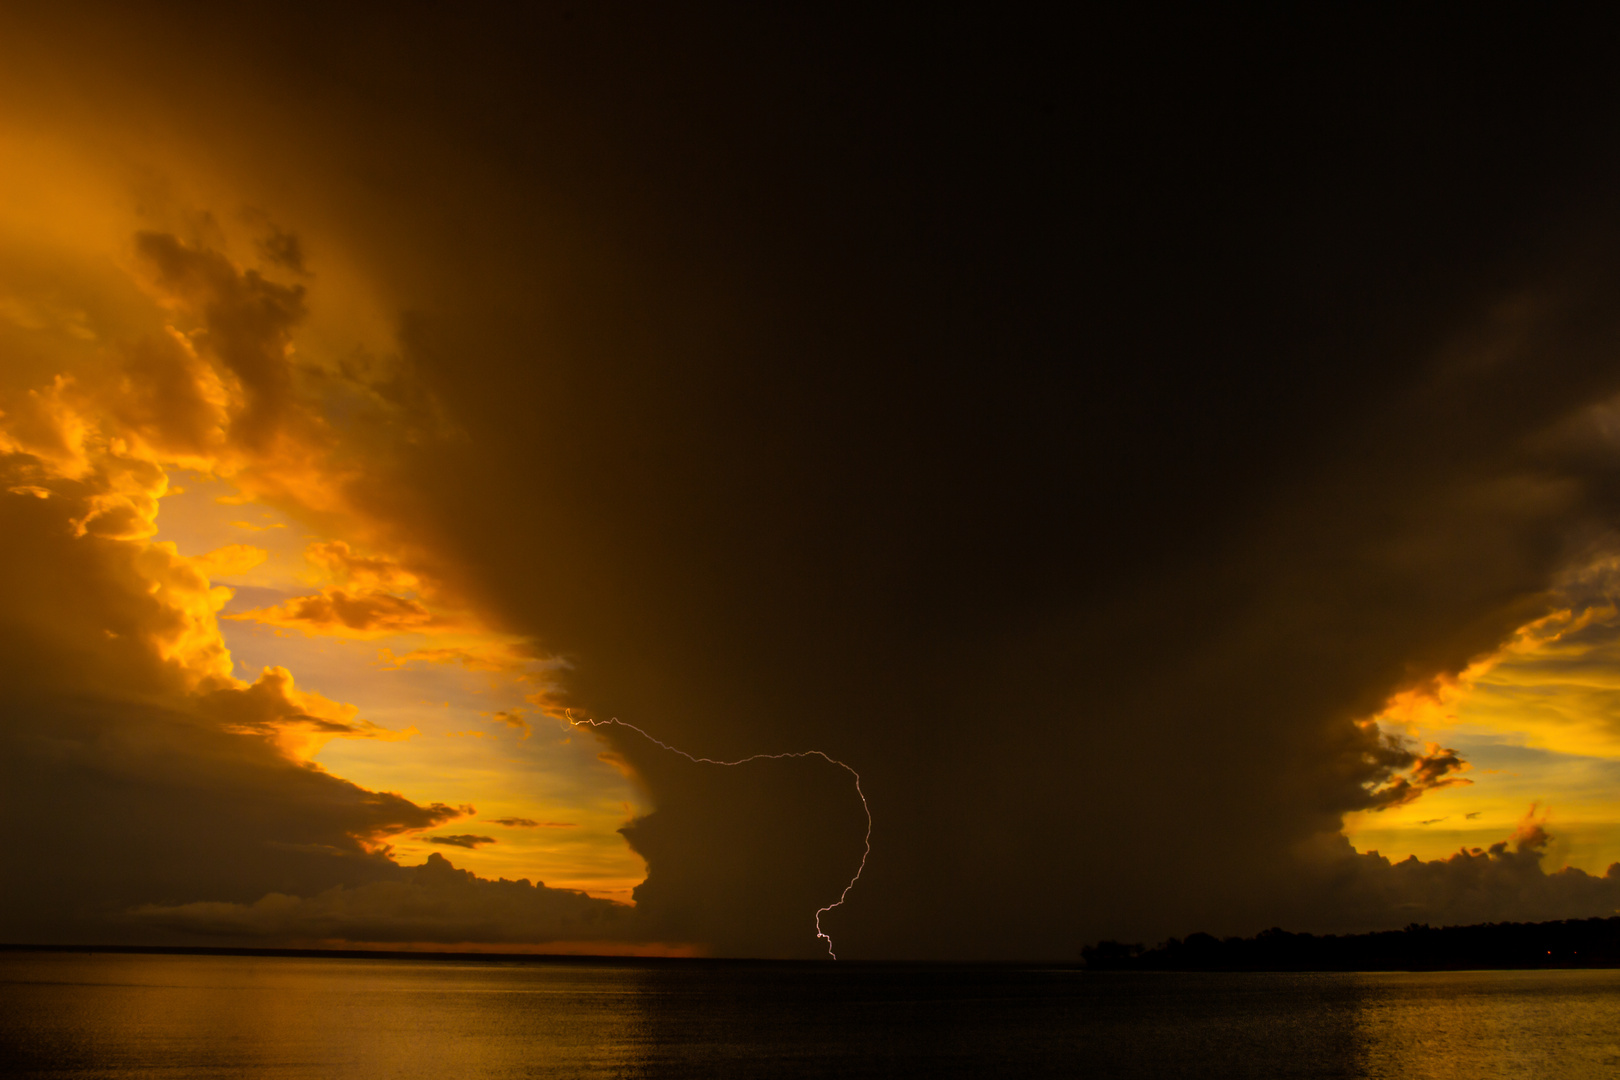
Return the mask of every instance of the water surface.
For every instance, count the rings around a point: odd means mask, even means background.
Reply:
[[[1590,1078],[1620,1075],[1620,971],[1338,974],[1205,974],[1093,973],[1041,967],[596,962],[549,963],[0,953],[0,1074],[17,1077],[290,1080],[307,1078],[796,1077],[1253,1077]]]

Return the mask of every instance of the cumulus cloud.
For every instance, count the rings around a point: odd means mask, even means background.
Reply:
[[[1548,871],[1547,850],[1552,838],[1532,810],[1512,837],[1483,848],[1464,848],[1447,858],[1424,861],[1412,856],[1395,862],[1377,852],[1357,853],[1339,839],[1314,867],[1314,893],[1290,913],[1305,928],[1339,932],[1383,928],[1415,922],[1437,925],[1458,925],[1510,921],[1540,921],[1620,914],[1620,862],[1598,876],[1570,866]]]
[[[12,846],[16,864],[0,900],[0,920],[13,940],[105,940],[117,931],[108,921],[120,907],[174,897],[245,900],[276,890],[314,890],[386,877],[396,870],[385,854],[390,837],[454,819],[456,811],[358,787],[305,762],[313,746],[332,736],[387,735],[358,721],[350,709],[297,689],[286,672],[272,669],[250,684],[231,677],[229,657],[210,628],[217,598],[199,572],[165,546],[89,533],[78,537],[67,527],[79,500],[0,494],[0,667],[10,694],[0,727],[0,807],[14,823],[33,823]]]

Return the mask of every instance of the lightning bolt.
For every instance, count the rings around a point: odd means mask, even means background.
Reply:
[[[872,815],[861,785],[860,775],[853,767],[819,750],[757,754],[734,761],[722,761],[705,757],[698,757],[656,738],[638,726],[613,718],[608,720],[576,719],[570,713],[565,715],[568,723],[574,727],[588,726],[592,728],[623,727],[635,732],[666,751],[679,755],[695,763],[725,766],[737,766],[760,760],[778,760],[794,758],[819,758],[848,772],[853,779],[856,792],[861,801],[866,818],[866,829],[863,852],[859,866],[836,900],[816,911],[814,918],[817,938],[826,942],[829,955],[833,960],[837,960],[831,937],[822,929],[821,920],[823,915],[843,905],[849,893],[863,874],[869,856],[872,827]]]

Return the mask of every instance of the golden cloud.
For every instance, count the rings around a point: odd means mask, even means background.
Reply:
[[[359,637],[374,637],[453,628],[456,623],[432,612],[421,601],[384,592],[329,587],[314,595],[294,598],[269,608],[257,608],[227,616],[232,619],[257,621],[268,625],[300,629],[307,633],[342,634]]]

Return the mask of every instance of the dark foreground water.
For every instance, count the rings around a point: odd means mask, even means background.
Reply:
[[[743,1077],[1299,1077],[1592,1078],[1620,1076],[1620,971],[1265,975],[1088,974],[1061,969],[819,965],[459,963],[424,961],[0,953],[0,1075],[8,1077],[292,1078]]]

